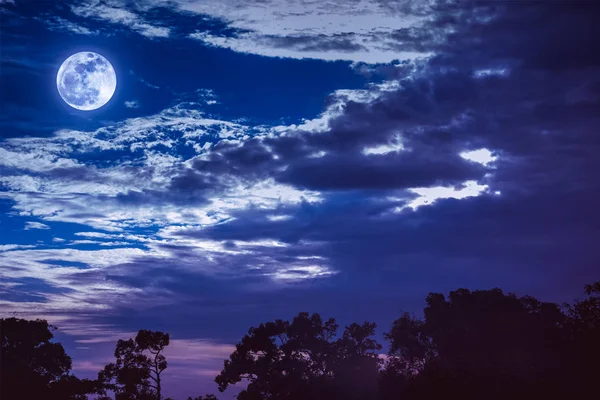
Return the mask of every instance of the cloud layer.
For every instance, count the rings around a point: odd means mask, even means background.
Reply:
[[[182,36],[197,40],[207,45],[230,49],[237,52],[254,54],[271,57],[308,58],[373,63],[383,63],[431,55],[426,45],[416,44],[413,37],[405,38],[406,33],[422,25],[435,10],[433,1],[354,0],[340,3],[300,0],[288,1],[278,0],[258,1],[224,0],[217,2],[208,2],[200,0],[149,0],[133,3],[120,0],[88,0],[81,2],[75,2],[70,9],[75,18],[106,22],[115,26],[124,27],[153,40]],[[98,32],[64,19],[49,18],[49,26],[79,34],[90,35]],[[181,29],[175,18],[164,17],[166,11],[167,16],[173,13],[196,22],[189,25],[189,29]],[[214,29],[214,24],[209,24],[199,29],[193,26],[202,21],[214,21],[226,29]]]

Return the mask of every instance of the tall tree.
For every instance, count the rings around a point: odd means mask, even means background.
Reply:
[[[116,400],[162,400],[162,394],[161,374],[167,367],[167,361],[162,353],[165,347],[169,345],[170,338],[168,333],[140,330],[135,339],[123,340],[118,341],[115,351],[116,362],[108,365],[99,373],[99,380],[103,385],[103,397],[109,389],[114,392]]]
[[[292,322],[278,320],[259,325],[250,329],[224,364],[224,368],[216,378],[220,391],[224,391],[228,386],[244,380],[248,383],[247,388],[238,394],[238,400],[284,399],[288,400],[301,399],[360,398],[367,389],[371,391],[376,380],[378,359],[376,351],[380,349],[380,345],[373,339],[375,325],[367,323],[362,325],[354,324],[347,327],[341,339],[335,340],[338,324],[331,318],[325,321],[317,314],[300,313]],[[339,397],[343,391],[345,397]]]
[[[0,319],[1,348],[0,361],[0,396],[1,400],[40,399],[48,398],[60,400],[68,400],[85,399],[87,394],[95,391],[96,387],[93,381],[86,380],[80,380],[71,374],[71,360],[60,343],[51,342],[54,336],[52,332],[56,327],[49,325],[47,321],[38,319],[33,321],[15,318]]]
[[[162,353],[165,347],[169,345],[170,340],[170,336],[161,332],[155,332],[147,330],[140,330],[136,337],[135,341],[139,349],[142,353],[147,352],[151,354],[148,358],[150,371],[149,376],[150,380],[152,381],[150,386],[156,391],[158,400],[162,400],[161,374],[167,367],[167,363],[166,359]]]

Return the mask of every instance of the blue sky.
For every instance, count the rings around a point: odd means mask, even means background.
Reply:
[[[0,146],[0,313],[44,318],[56,324],[78,375],[93,376],[109,360],[117,339],[129,337],[139,329],[160,329],[173,334],[165,393],[179,398],[217,391],[212,380],[236,343],[251,325],[308,311],[336,317],[341,324],[367,320],[377,322],[380,335],[402,311],[420,312],[426,294],[461,288],[500,288],[553,301],[568,301],[580,293],[582,285],[598,279],[599,194],[600,62],[596,4],[538,3],[467,4],[461,1],[363,0],[334,4],[312,1],[97,0],[46,2],[1,0]],[[93,111],[80,111],[67,106],[56,90],[56,74],[63,60],[80,51],[94,51],[109,59],[117,74],[117,90],[107,105]]]

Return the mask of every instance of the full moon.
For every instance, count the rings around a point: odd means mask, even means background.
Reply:
[[[114,93],[116,88],[116,75],[114,69],[107,59],[99,54],[92,52],[79,52],[71,56],[64,61],[59,69],[56,80],[58,91],[63,100],[72,107],[77,109],[86,111],[98,109],[104,105],[110,100]]]

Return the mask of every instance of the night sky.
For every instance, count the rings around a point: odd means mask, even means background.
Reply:
[[[140,328],[171,333],[164,395],[179,398],[217,392],[214,377],[248,327],[277,318],[290,319],[300,311],[317,312],[341,323],[375,321],[380,336],[404,310],[420,315],[426,294],[462,288],[503,290],[555,302],[569,301],[581,294],[583,285],[599,279],[600,245],[600,2],[524,1],[345,0],[336,2],[309,0],[69,0],[62,1],[0,0],[0,315],[47,319],[58,326],[57,336],[73,359],[76,375],[91,378],[111,359],[116,339],[132,337]],[[55,77],[63,60],[80,51],[94,51],[107,58],[117,72],[117,90],[105,107],[83,112],[67,105],[58,94]]]

